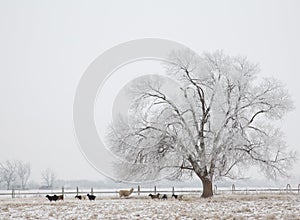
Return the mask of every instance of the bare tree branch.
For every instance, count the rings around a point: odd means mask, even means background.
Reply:
[[[292,99],[279,81],[272,79],[257,80],[255,76],[258,71],[258,66],[249,62],[245,57],[229,57],[218,51],[216,53],[199,56],[190,51],[175,51],[170,57],[170,62],[165,63],[167,74],[178,83],[172,92],[163,89],[168,82],[151,77],[132,85],[131,89],[134,96],[134,100],[128,122],[121,121],[112,128],[108,137],[108,141],[113,151],[122,158],[118,170],[124,178],[133,179],[140,179],[154,178],[163,173],[178,178],[186,174],[195,173],[201,180],[204,186],[203,196],[208,196],[213,192],[205,190],[211,185],[214,178],[227,176],[231,178],[238,176],[237,170],[250,164],[257,165],[267,174],[275,178],[279,175],[285,175],[295,158],[287,150],[279,129],[275,128],[273,121],[281,118],[293,108]]]

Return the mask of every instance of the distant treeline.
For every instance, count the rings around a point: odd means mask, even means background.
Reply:
[[[1,163],[0,164],[0,184],[1,188],[3,188],[10,189],[14,187],[15,188],[25,189],[27,185],[30,175],[31,172],[31,168],[30,163],[21,161],[12,161],[8,160]]]

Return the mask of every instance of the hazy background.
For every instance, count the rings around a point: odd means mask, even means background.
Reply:
[[[41,181],[40,172],[49,167],[55,171],[59,179],[86,179],[95,180],[104,178],[93,169],[83,157],[77,145],[73,129],[72,114],[72,106],[76,88],[81,76],[91,62],[104,51],[120,43],[131,40],[148,37],[170,39],[186,45],[198,53],[206,51],[211,52],[222,48],[227,55],[246,55],[251,61],[260,63],[261,76],[273,76],[284,82],[293,98],[296,109],[287,116],[281,123],[288,144],[294,149],[299,149],[300,91],[299,81],[300,77],[300,1],[252,1],[179,1],[145,1],[141,0],[131,1],[28,1],[0,0],[0,151],[0,161],[11,159],[29,161],[32,166],[31,180]],[[116,92],[122,88],[122,83],[131,78],[126,78],[111,84],[110,88]],[[300,181],[297,162],[292,172]]]

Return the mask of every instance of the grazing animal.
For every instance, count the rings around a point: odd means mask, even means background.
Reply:
[[[184,195],[178,195],[172,194],[172,197],[176,198],[174,199],[182,200],[183,196]]]
[[[167,195],[165,194],[160,198],[163,200],[167,200]]]
[[[88,194],[87,193],[87,197],[90,199],[88,200],[95,200],[96,196]]]
[[[58,197],[57,195],[57,200],[64,200],[64,195],[59,195]]]
[[[178,195],[172,194],[172,198],[173,196],[176,200],[178,197]]]
[[[76,198],[80,200],[82,200],[82,196],[80,195],[76,195],[75,198],[76,200]]]
[[[159,193],[155,195],[151,194],[147,195],[151,197],[151,199],[157,199],[161,196],[160,195]]]
[[[131,190],[121,190],[120,189],[119,194],[120,199],[123,195],[123,197],[127,197],[131,195],[134,190],[134,188],[129,189]]]
[[[58,197],[57,195],[49,196],[51,195],[46,195],[46,199],[47,197],[50,202],[55,201],[57,201]]]
[[[76,200],[76,198],[80,200],[86,200],[86,197],[88,196],[84,195],[76,195],[75,198]]]
[[[58,195],[49,196],[51,195],[47,195],[45,196],[49,199],[50,203],[51,201],[64,200],[64,196],[62,195],[56,196]]]

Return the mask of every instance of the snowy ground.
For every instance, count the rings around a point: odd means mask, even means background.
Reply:
[[[245,219],[262,219],[266,220],[279,219],[293,220],[300,219],[300,194],[258,194],[256,195],[217,195],[209,199],[203,199],[196,196],[187,196],[181,201],[170,199],[166,201],[158,200],[152,200],[148,197],[135,195],[127,199],[121,199],[114,197],[102,197],[95,201],[81,201],[73,199],[73,196],[68,196],[64,201],[54,202],[50,203],[46,198],[42,197],[14,198],[16,199],[4,198],[0,199],[0,219],[179,219],[229,219],[234,220]]]

